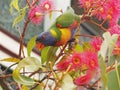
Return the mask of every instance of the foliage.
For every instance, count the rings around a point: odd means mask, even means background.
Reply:
[[[58,89],[67,90],[82,90],[81,88],[91,89],[90,88],[106,90],[114,90],[112,89],[119,90],[120,88],[120,26],[118,25],[118,21],[120,17],[120,3],[119,5],[120,0],[79,0],[79,4],[84,10],[83,15],[76,15],[71,7],[70,7],[57,18],[54,22],[49,29],[49,31],[41,33],[31,38],[27,45],[27,58],[24,54],[24,46],[23,44],[25,35],[27,35],[26,31],[29,23],[31,22],[36,25],[40,25],[45,15],[49,14],[51,19],[53,12],[63,12],[60,10],[56,10],[54,4],[52,0],[26,0],[26,5],[22,7],[19,6],[19,0],[11,0],[10,7],[10,11],[12,15],[13,11],[18,13],[18,16],[14,19],[13,23],[13,27],[20,22],[25,22],[20,38],[20,45],[18,58],[13,57],[11,58],[6,58],[0,61],[1,62],[10,62],[15,63],[2,72],[0,79],[3,77],[8,77],[6,78],[13,77],[16,87],[16,89],[21,90],[44,90],[48,89],[53,90],[60,90]],[[95,36],[83,34],[80,34],[79,29],[80,31],[80,25],[88,21],[96,25],[101,28],[104,32],[102,36]],[[40,58],[35,57],[30,54],[35,47],[40,53]],[[16,67],[10,75],[7,75],[6,70],[7,70],[16,64]],[[86,42],[78,39],[82,37],[87,37],[91,38],[91,41]],[[102,22],[100,24],[94,21],[94,17],[95,18]],[[103,24],[106,22],[108,23],[108,28],[105,28]],[[4,90],[4,85],[0,85],[0,89],[3,88]],[[27,17],[24,16],[27,15]]]

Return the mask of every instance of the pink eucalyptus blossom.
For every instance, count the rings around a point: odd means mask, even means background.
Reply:
[[[116,34],[119,35],[118,39],[116,43],[115,47],[113,51],[113,54],[118,55],[120,56],[120,26],[118,25],[114,25],[114,26],[109,28],[109,31],[111,34],[112,35]]]
[[[110,35],[117,34],[119,35],[118,39],[120,42],[120,26],[118,25],[114,25],[114,26],[109,28],[109,32],[112,34]]]
[[[115,48],[114,49],[113,54],[116,55],[120,56],[120,42],[119,40],[116,44]]]
[[[32,21],[32,23],[36,24],[40,24],[42,22],[44,15],[43,17],[43,13],[42,10],[37,6],[35,6],[31,8],[28,14],[28,18]]]
[[[74,80],[74,83],[78,86],[87,85],[92,78],[92,72],[88,71],[85,75],[81,76],[80,76]]]
[[[58,70],[62,71],[66,71],[70,64],[70,61],[63,61],[59,62],[56,66]]]
[[[99,20],[108,20],[109,21],[109,25],[111,26],[117,24],[120,17],[120,0],[79,0],[80,5],[81,7],[90,9],[91,8],[92,9],[91,14],[92,16],[96,16]]]
[[[41,1],[39,5],[41,9],[45,12],[48,12],[54,9],[54,5],[52,0],[41,0]]]
[[[80,69],[83,67],[81,66],[85,64],[85,60],[87,60],[86,57],[86,55],[85,57],[83,53],[73,53],[72,55],[66,58],[67,59],[61,62],[56,65],[59,70],[66,70],[70,64],[70,70],[73,70]]]
[[[98,61],[98,57],[96,52],[88,51],[86,52],[84,52],[84,53],[87,58],[86,65],[87,65],[89,70],[93,71],[97,70],[99,66]]]
[[[82,67],[82,65],[84,65],[86,61],[86,56],[82,53],[74,53],[69,59],[71,62],[71,66],[72,64],[71,69],[81,69]]]
[[[102,43],[102,39],[99,37],[95,37],[95,39],[94,37],[90,43],[91,46],[97,51],[99,51]]]

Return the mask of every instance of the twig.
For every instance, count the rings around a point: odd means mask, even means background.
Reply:
[[[19,52],[19,56],[17,57],[21,58],[21,52],[25,53],[24,52],[23,50],[22,52],[23,48],[23,44],[26,31],[28,24],[30,21],[28,18],[27,21],[25,23],[22,34],[20,37],[20,45]],[[23,57],[24,57],[24,56],[23,55]]]
[[[91,88],[95,86],[98,82],[99,81],[102,79],[100,77],[99,79],[95,81],[92,85],[89,85],[89,88]]]
[[[28,0],[26,0],[26,1],[28,5],[30,9],[31,7],[31,6]]]
[[[5,75],[0,75],[0,78],[7,78],[12,77],[12,74],[9,74]]]
[[[38,3],[38,0],[34,0],[32,1],[32,5],[33,7],[36,3],[37,1]]]
[[[44,90],[45,90],[48,82],[51,75],[50,74],[47,76],[47,80],[45,85],[43,89]]]
[[[89,35],[85,34],[78,34],[74,36],[80,36],[87,37],[91,38],[98,37],[98,36]]]
[[[106,71],[106,73],[110,72],[112,70],[116,68],[112,66],[116,65],[115,64],[114,62]],[[100,77],[98,80],[88,87],[91,88],[94,86],[96,85],[94,84],[97,84],[101,79]]]
[[[19,64],[17,63],[19,62],[15,63],[5,69],[4,72],[5,73],[13,66],[17,64]]]
[[[5,79],[1,78],[0,79],[0,86],[1,86],[3,90],[12,90],[12,89],[9,84]]]
[[[101,25],[104,23],[101,24],[98,24],[98,23],[92,20],[89,20],[90,22],[96,25],[102,29],[102,30],[106,32],[107,31],[109,31]]]
[[[66,47],[68,43],[66,43],[58,55],[55,61],[57,61],[62,54]]]
[[[46,78],[48,78],[50,73],[44,77],[43,78],[43,79],[39,81],[39,83],[43,82]],[[30,89],[31,90],[32,90],[38,86],[40,84],[37,84]]]
[[[29,77],[30,77],[39,72],[41,70],[39,69],[29,75]]]

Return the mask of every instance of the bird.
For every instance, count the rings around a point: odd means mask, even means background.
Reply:
[[[56,18],[55,22],[52,24],[48,30],[48,31],[43,32],[38,35],[36,39],[36,48],[41,51],[44,47],[50,46],[54,46],[56,47],[64,45],[68,42],[72,40],[73,40],[74,37],[78,27],[79,27],[80,19],[79,15],[77,15],[75,14],[73,9],[70,7],[68,7],[66,11],[62,14]]]

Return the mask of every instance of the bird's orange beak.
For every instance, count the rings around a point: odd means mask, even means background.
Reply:
[[[41,51],[45,46],[45,45],[39,42],[36,43],[36,48]]]

